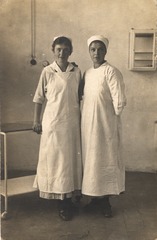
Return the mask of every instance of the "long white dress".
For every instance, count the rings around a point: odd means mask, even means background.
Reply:
[[[101,196],[122,193],[125,189],[125,169],[121,154],[121,122],[120,115],[123,109],[126,104],[126,100],[124,90],[124,84],[122,75],[117,68],[111,66],[107,61],[98,68],[91,68],[85,72],[84,81],[85,81],[82,111],[82,124],[81,122],[82,146],[83,168],[84,169],[83,176],[82,193],[91,196]]]
[[[39,157],[37,169],[37,174],[34,183],[34,187],[39,189],[43,193],[47,194],[51,193],[60,194],[70,193],[76,190],[80,190],[82,181],[82,171],[80,133],[80,112],[78,96],[78,88],[81,77],[81,73],[78,67],[74,67],[70,62],[67,68],[66,72],[62,72],[55,61],[51,64],[43,69],[35,95],[33,100],[34,102],[43,104],[46,97],[47,101],[42,120],[42,132],[40,144]]]

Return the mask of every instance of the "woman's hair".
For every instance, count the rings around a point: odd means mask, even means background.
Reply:
[[[57,38],[53,41],[52,46],[52,50],[54,51],[55,46],[58,44],[64,44],[69,47],[70,51],[70,55],[72,53],[73,49],[72,43],[70,39],[66,37],[62,36]]]

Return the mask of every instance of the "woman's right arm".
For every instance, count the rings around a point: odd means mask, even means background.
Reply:
[[[35,103],[34,114],[33,130],[35,132],[38,134],[41,134],[42,132],[41,116],[42,106],[42,104],[38,103]]]

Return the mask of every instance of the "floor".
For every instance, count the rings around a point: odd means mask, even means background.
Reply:
[[[1,221],[1,228],[2,226],[1,235],[3,240],[157,240],[157,174],[153,173],[140,173],[126,172],[126,190],[125,194],[111,198],[111,202],[113,210],[114,217],[109,219],[104,218],[101,212],[96,209],[89,213],[87,213],[83,210],[83,206],[87,203],[88,199],[83,198],[81,205],[77,214],[71,222],[64,222],[58,217],[57,206],[57,202],[45,200],[38,197],[38,192],[11,197],[9,199],[9,207],[10,219]],[[3,198],[2,200],[2,210],[3,208]]]

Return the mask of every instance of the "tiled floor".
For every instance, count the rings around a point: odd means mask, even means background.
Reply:
[[[55,201],[48,201],[39,198],[37,192],[9,198],[9,209],[11,218],[7,220],[2,220],[1,224],[2,230],[2,240],[157,240],[157,174],[153,173],[138,173],[128,172],[126,175],[126,190],[125,194],[111,198],[111,202],[113,210],[114,217],[110,219],[104,218],[100,211],[96,209],[89,213],[84,212],[83,209],[84,204],[87,203],[87,199],[83,198],[78,215],[77,214],[71,222],[64,222],[58,217],[57,204]],[[2,206],[3,204],[3,198],[2,200]]]

